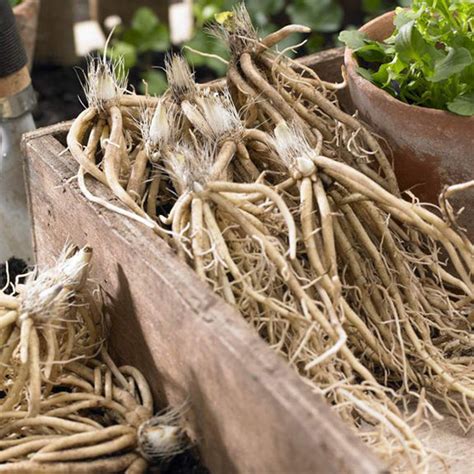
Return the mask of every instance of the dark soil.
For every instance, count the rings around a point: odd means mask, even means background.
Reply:
[[[82,75],[81,69],[85,71],[85,63],[75,66],[61,66],[35,65],[32,72],[32,80],[37,96],[38,103],[33,115],[38,128],[75,118],[83,109],[81,102],[85,103],[84,93],[79,79]]]
[[[25,275],[28,270],[28,266],[24,260],[15,257],[11,257],[6,263],[0,263],[0,287],[6,294],[10,294],[13,292],[12,287],[16,282],[18,276]]]
[[[160,474],[210,474],[207,468],[204,467],[199,461],[197,457],[197,453],[194,453],[192,449],[174,457],[167,465],[160,466],[159,471]]]

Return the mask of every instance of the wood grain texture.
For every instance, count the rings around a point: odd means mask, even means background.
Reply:
[[[147,229],[86,201],[72,180],[78,170],[71,156],[64,152],[64,138],[70,124],[64,123],[28,134],[23,144],[26,155],[30,205],[32,211],[36,252],[40,263],[51,262],[68,239],[78,245],[91,244],[95,252],[93,275],[101,283],[112,306],[113,322],[111,338],[112,351],[122,360],[138,366],[150,380],[157,400],[178,404],[187,398],[190,408],[187,421],[206,464],[213,473],[371,473],[384,471],[382,465],[354,438],[334,415],[324,401],[310,392],[295,373],[261,341],[236,312],[196,279],[191,269],[181,262],[164,243]],[[448,462],[454,474],[473,473],[473,435],[463,436],[452,418],[446,417],[444,421],[434,423],[429,443],[432,448],[452,454]],[[334,49],[303,60],[328,80],[340,80],[342,50]],[[88,180],[88,186],[95,194],[114,200],[109,192],[95,182]],[[348,96],[342,95],[339,100],[350,110],[351,105]],[[430,467],[430,473],[444,472],[440,464]]]
[[[113,353],[121,359],[143,370],[151,384],[157,400],[178,404],[189,400],[188,424],[205,462],[213,473],[376,473],[384,471],[382,466],[341,423],[322,399],[312,393],[292,370],[264,344],[236,311],[225,303],[196,278],[192,270],[179,260],[167,245],[146,228],[97,206],[84,199],[73,179],[78,168],[62,144],[46,129],[26,136],[23,147],[27,155],[26,169],[33,222],[36,254],[40,264],[51,262],[68,240],[80,246],[87,244],[94,248],[93,277],[100,281],[110,304],[113,317],[111,340]],[[112,195],[98,183],[88,180],[88,188],[96,194],[112,201]],[[56,135],[60,129],[56,126],[52,130]]]
[[[445,474],[448,467],[450,474],[470,474],[474,473],[474,430],[472,429],[466,435],[453,416],[445,415],[443,420],[432,420],[432,428],[424,427],[419,429],[418,434],[432,450],[440,452],[444,455],[444,464],[434,457],[429,470],[429,474]],[[441,406],[440,411],[442,412]]]
[[[69,125],[65,123],[28,134],[22,144],[27,157],[26,170],[33,223],[36,254],[40,264],[50,263],[68,240],[78,245],[91,245],[94,250],[93,276],[102,284],[113,314],[111,341],[112,350],[119,359],[141,368],[151,382],[156,400],[177,404],[189,400],[188,424],[205,462],[213,473],[378,473],[384,470],[382,465],[341,423],[322,399],[314,394],[285,363],[264,344],[236,311],[225,303],[196,278],[192,270],[179,260],[167,246],[148,229],[87,201],[79,191],[73,178],[77,172],[77,166],[62,144]],[[343,55],[339,49],[322,56],[321,70],[333,75],[339,70]],[[87,179],[89,190],[98,195],[114,201],[111,194],[97,183]]]

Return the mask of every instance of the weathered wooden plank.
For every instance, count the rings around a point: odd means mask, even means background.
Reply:
[[[428,447],[436,452],[440,452],[444,457],[443,461],[434,457],[430,465],[429,474],[445,474],[447,466],[452,474],[472,474],[474,471],[474,456],[473,452],[474,444],[474,430],[471,429],[468,433],[464,433],[456,418],[446,414],[442,420],[432,420],[432,426],[422,426],[417,433],[425,442]],[[442,407],[438,408],[442,412]]]
[[[344,58],[344,48],[333,48],[299,58],[300,62],[314,70],[325,80],[335,82],[341,80],[341,68]]]
[[[156,398],[178,404],[187,399],[189,404],[188,419],[190,430],[200,449],[206,465],[214,472],[374,473],[383,471],[382,465],[341,423],[322,399],[314,394],[257,336],[237,312],[212,293],[168,247],[148,229],[92,204],[83,197],[73,180],[78,168],[60,141],[68,129],[68,123],[33,132],[25,138],[24,147],[27,157],[26,169],[33,223],[36,254],[40,263],[45,263],[57,254],[68,239],[78,245],[90,244],[95,250],[93,275],[101,283],[109,301],[113,318],[111,341],[112,349],[119,358],[141,368],[151,381]],[[342,59],[341,51],[335,50],[323,56],[319,72],[329,80],[336,80]],[[87,180],[88,186],[94,194],[113,200],[112,195],[98,183]]]
[[[112,341],[113,350],[120,358],[143,369],[151,381],[157,398],[176,404],[188,399],[190,428],[207,465],[215,472],[358,472],[369,473],[381,471],[381,465],[346,429],[319,397],[313,394],[285,364],[247,326],[238,313],[213,294],[167,246],[148,229],[92,204],[83,197],[72,179],[78,170],[74,161],[62,144],[45,130],[43,134],[35,132],[25,138],[24,148],[28,157],[26,168],[33,221],[36,254],[40,263],[45,263],[58,253],[68,239],[78,245],[91,244],[95,253],[93,275],[101,283],[110,303],[113,316]],[[112,200],[109,192],[95,182],[87,181],[91,192]]]

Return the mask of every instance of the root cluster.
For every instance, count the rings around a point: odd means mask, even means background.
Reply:
[[[69,247],[54,266],[44,271],[31,273],[23,284],[16,284],[14,296],[0,292],[0,363],[2,397],[0,401],[0,472],[95,473],[111,472],[144,473],[149,464],[169,458],[186,447],[184,431],[180,426],[180,412],[169,410],[154,417],[152,394],[145,378],[135,367],[125,366],[117,367],[106,350],[106,326],[97,292],[90,292],[86,283],[91,251],[88,247],[77,251]]]
[[[337,412],[395,469],[426,470],[430,452],[414,433],[418,424],[437,414],[431,403],[440,401],[466,430],[473,421],[474,378],[473,349],[473,244],[436,210],[419,203],[412,195],[401,196],[391,165],[379,141],[356,116],[348,115],[338,106],[337,91],[346,85],[326,83],[313,71],[273,47],[294,31],[305,31],[305,26],[291,25],[262,39],[255,32],[244,6],[239,6],[214,30],[228,45],[231,55],[226,84],[197,85],[188,66],[180,55],[170,57],[166,68],[169,90],[160,98],[137,96],[118,85],[103,92],[97,84],[117,83],[110,65],[105,68],[108,79],[92,77],[90,104],[75,121],[68,136],[68,148],[79,164],[79,185],[87,198],[153,228],[196,272],[198,276],[240,312],[277,353],[281,354],[314,390],[328,398]],[[94,196],[87,188],[86,173],[109,188],[119,203]],[[419,407],[410,416],[408,405],[414,401]]]

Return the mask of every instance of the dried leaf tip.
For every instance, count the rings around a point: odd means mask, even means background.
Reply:
[[[294,123],[289,125],[282,120],[275,128],[273,142],[278,154],[289,170],[297,170],[304,176],[311,175],[315,170],[315,166],[312,160],[313,151],[302,133]]]
[[[181,133],[180,119],[173,107],[166,103],[165,97],[161,97],[155,109],[149,107],[145,107],[141,110],[138,122],[138,126],[140,130],[145,151],[153,162],[157,162],[163,150],[173,147],[178,140]]]
[[[236,108],[231,98],[229,91],[226,87],[221,93],[216,93],[212,94],[207,92],[202,96],[198,97],[196,101],[208,125],[211,132],[210,136],[215,140],[218,140],[224,136],[234,135],[243,132],[243,126]]]
[[[123,56],[113,60],[109,59],[105,56],[99,57],[91,57],[88,62],[87,76],[86,77],[85,92],[89,106],[103,110],[107,103],[116,103],[124,93],[126,89],[127,79],[127,74],[125,73]]]
[[[180,102],[184,99],[189,98],[195,95],[197,91],[193,76],[188,64],[182,55],[174,54],[168,56],[165,60],[165,69],[169,87],[174,100]]]
[[[79,250],[69,247],[64,250],[57,263],[52,267],[41,272],[33,272],[27,279],[24,285],[18,288],[20,301],[20,312],[24,317],[41,315],[41,319],[53,319],[58,314],[60,314],[62,308],[70,304],[69,297],[71,292],[80,288],[84,283],[88,273],[88,269],[92,254],[90,247],[85,247]]]
[[[225,41],[228,45],[232,56],[236,57],[249,47],[254,47],[257,43],[258,37],[244,2],[233,7],[232,11],[227,11],[216,14],[215,17],[216,23],[209,28],[210,33],[219,38]]]
[[[208,182],[211,176],[212,168],[215,161],[215,148],[213,144],[207,143],[203,145],[197,150],[185,142],[180,142],[169,155],[168,160],[172,176],[184,190],[192,191],[196,189],[196,183],[203,186]]]

